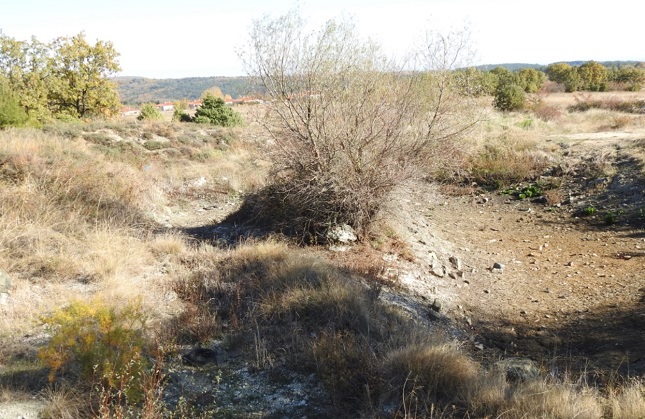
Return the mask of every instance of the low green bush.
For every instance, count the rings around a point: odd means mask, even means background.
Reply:
[[[144,371],[150,366],[144,355],[145,342],[143,334],[146,318],[139,304],[127,305],[121,309],[116,309],[107,305],[100,301],[85,302],[75,301],[42,319],[52,335],[50,341],[38,352],[38,357],[50,370],[49,381],[55,381],[57,373],[63,370],[76,374],[93,387],[100,386],[104,391],[115,392],[123,391],[128,401],[137,403],[142,397],[142,379]]]
[[[495,92],[493,106],[497,109],[505,112],[518,110],[523,108],[526,100],[526,96],[524,90],[519,86],[515,84],[501,85]]]
[[[148,103],[143,105],[137,118],[137,119],[141,121],[148,120],[158,120],[162,119],[162,115],[160,111],[152,104]]]

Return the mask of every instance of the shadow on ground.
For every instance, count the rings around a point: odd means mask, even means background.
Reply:
[[[640,290],[641,296],[633,306],[625,307],[599,306],[595,310],[581,314],[570,320],[564,319],[559,326],[542,326],[538,324],[518,323],[507,323],[501,328],[497,322],[483,322],[475,328],[487,346],[508,355],[524,356],[540,361],[549,367],[551,373],[558,375],[566,373],[585,374],[602,382],[619,376],[645,376],[645,287]]]

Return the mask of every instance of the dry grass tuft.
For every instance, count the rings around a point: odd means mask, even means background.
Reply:
[[[78,419],[84,417],[91,417],[92,415],[87,404],[87,394],[83,394],[79,389],[66,385],[62,385],[57,387],[49,387],[43,392],[42,397],[46,403],[40,415],[44,419]]]
[[[584,386],[580,387],[572,384],[541,381],[536,381],[522,386],[514,392],[508,407],[512,413],[511,417],[524,418],[522,417],[564,419],[571,418],[592,419],[599,419],[603,417],[602,399],[596,389]]]
[[[459,351],[455,345],[449,344],[422,346],[415,345],[396,350],[388,354],[383,363],[384,379],[389,388],[389,394],[397,399],[401,409],[413,410],[413,415],[427,415],[437,404],[454,402],[463,398],[464,392],[478,376],[480,369],[478,365]]]
[[[613,389],[608,396],[608,409],[607,416],[616,419],[641,418],[645,418],[645,383],[642,381],[633,381],[618,389]]]

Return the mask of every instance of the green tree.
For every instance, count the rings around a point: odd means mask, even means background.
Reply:
[[[546,80],[546,75],[544,72],[531,68],[522,68],[517,73],[518,82],[519,86],[523,88],[526,93],[536,93],[542,86]]]
[[[30,42],[20,41],[0,33],[0,76],[4,76],[8,87],[18,98],[20,105],[30,118],[43,122],[50,114],[48,107],[48,88],[46,82],[49,75],[46,67],[48,51],[48,47],[34,38]]]
[[[580,89],[581,81],[577,68],[565,63],[555,63],[548,66],[546,72],[549,80],[559,83],[564,84],[566,92],[574,92]]]
[[[464,69],[455,70],[454,75],[454,83],[463,95],[475,97],[485,95],[493,95],[498,79],[493,74],[471,67],[468,68]]]
[[[93,45],[89,44],[85,38],[85,34],[82,32],[74,37],[60,37],[53,41],[52,46],[53,55],[48,61],[48,66],[51,77],[49,96],[50,106],[55,114],[65,114],[77,117],[100,116],[110,117],[118,113],[120,106],[116,85],[108,78],[120,70],[117,53],[110,42],[98,41]]]
[[[594,61],[589,61],[578,67],[578,73],[580,77],[582,90],[595,91],[605,91],[607,86],[608,71],[606,67],[599,63]]]
[[[626,66],[613,70],[611,73],[610,80],[624,85],[626,86],[627,90],[634,91],[638,91],[642,88],[645,81],[645,70],[634,66]]]
[[[206,92],[205,96],[203,97],[201,106],[195,111],[195,122],[208,122],[212,124],[227,127],[237,126],[242,124],[242,118],[237,112],[227,105],[222,98],[214,96],[211,92]]]
[[[525,93],[523,88],[516,83],[507,84],[499,86],[495,93],[493,105],[495,108],[504,112],[518,110],[524,107],[526,98]]]
[[[139,115],[138,114],[137,119],[141,121],[146,120],[158,120],[162,119],[162,114],[155,105],[150,103],[145,103],[147,104],[142,105]]]
[[[24,124],[28,118],[27,114],[21,105],[18,97],[11,89],[7,80],[2,76],[0,76],[0,128],[3,128],[7,126],[18,126]]]
[[[513,84],[519,84],[518,76],[506,68],[500,66],[493,69],[489,72],[494,78],[494,91],[501,87]]]

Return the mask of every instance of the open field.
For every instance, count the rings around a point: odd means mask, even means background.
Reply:
[[[364,417],[645,418],[645,115],[600,109],[569,113],[566,107],[576,103],[575,95],[555,93],[541,99],[559,111],[545,121],[531,112],[501,114],[482,102],[482,119],[458,148],[451,168],[402,185],[390,198],[369,236],[361,244],[302,246],[285,237],[227,222],[248,194],[263,188],[270,175],[272,142],[257,123],[265,114],[260,106],[239,107],[247,123],[243,128],[225,129],[169,122],[147,123],[130,120],[47,126],[42,130],[19,129],[0,131],[0,267],[10,280],[0,288],[0,417],[84,418],[89,417]],[[107,343],[144,360],[126,367],[84,372],[83,357],[65,364],[66,348],[99,342],[116,329],[129,338]],[[591,94],[593,100],[644,100],[645,92]],[[74,320],[70,306],[79,318],[97,319],[99,333]],[[138,394],[111,390],[127,388],[123,375],[137,382]],[[61,327],[48,327],[53,312],[62,316]],[[57,332],[71,325],[69,335],[52,345]],[[89,356],[107,349],[97,343],[84,353]],[[108,327],[103,306],[117,313]],[[117,328],[120,314],[126,319],[128,334]]]

